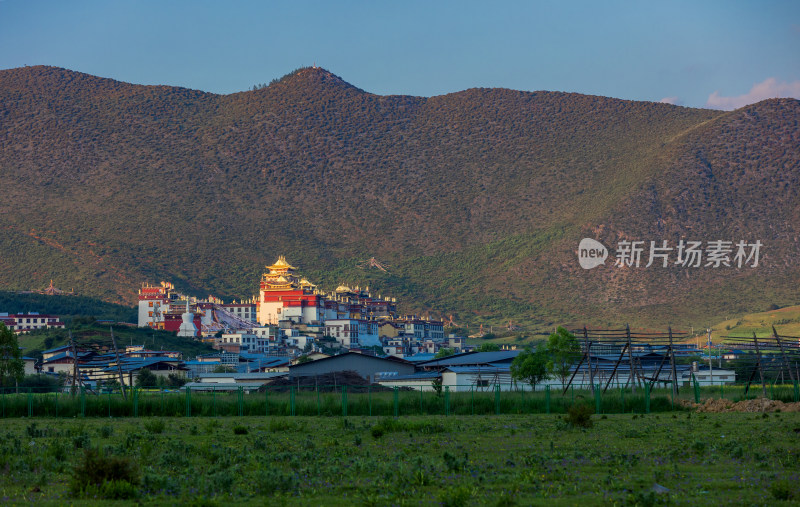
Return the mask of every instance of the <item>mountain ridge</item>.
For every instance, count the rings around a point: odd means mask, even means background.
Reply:
[[[790,221],[800,207],[783,185],[797,181],[797,150],[771,148],[797,136],[797,100],[776,99],[728,112],[559,92],[475,88],[433,97],[371,95],[323,69],[301,69],[263,89],[220,95],[181,88],[128,84],[103,78],[64,78],[70,71],[31,67],[0,72],[0,177],[14,183],[0,207],[5,259],[0,258],[0,287],[27,288],[24,272],[41,281],[65,273],[68,284],[105,299],[130,302],[139,281],[170,278],[189,292],[207,290],[223,296],[246,297],[253,293],[262,266],[283,253],[323,284],[337,286],[339,278],[366,282],[410,300],[409,309],[454,313],[468,321],[512,319],[543,326],[582,314],[621,313],[635,317],[640,312],[612,305],[614,276],[576,272],[576,238],[601,228],[631,235],[657,233],[658,207],[671,211],[671,238],[677,238],[686,219],[662,195],[705,214],[727,202],[725,185],[714,187],[698,168],[709,203],[687,202],[680,192],[699,192],[685,169],[703,167],[698,154],[711,153],[711,169],[735,180],[739,173],[724,169],[736,162],[723,147],[729,145],[747,156],[745,175],[779,166],[769,181],[738,180],[740,185],[771,184],[790,213],[775,214],[761,204],[757,211],[787,231],[795,231]],[[638,273],[644,288],[634,309],[673,303],[689,318],[715,318],[721,304],[686,303],[652,293],[665,282],[664,273]],[[791,303],[792,291],[770,274],[767,294],[755,295],[752,304]],[[394,266],[388,276],[359,269],[358,261],[374,256]],[[41,95],[25,90],[33,76],[51,84]],[[780,237],[780,259],[796,253],[796,242]],[[581,296],[578,280],[589,284],[600,304]],[[763,160],[753,159],[759,139],[768,139]],[[716,233],[712,218],[688,225]],[[636,208],[642,219],[620,210],[621,201]],[[694,289],[675,281],[674,294]],[[665,321],[649,315],[645,323]],[[746,211],[736,207],[734,219]]]

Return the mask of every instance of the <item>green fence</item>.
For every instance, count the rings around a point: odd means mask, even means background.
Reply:
[[[746,394],[743,386],[733,385],[701,387],[694,381],[692,386],[681,388],[679,397],[674,399],[670,388],[650,388],[646,385],[635,388],[612,387],[604,392],[600,385],[594,390],[569,388],[566,392],[556,386],[546,386],[535,391],[510,388],[498,385],[481,388],[473,386],[446,386],[439,390],[416,390],[409,388],[388,388],[373,386],[298,386],[260,389],[242,387],[236,390],[190,389],[128,388],[124,396],[120,390],[96,393],[82,388],[73,392],[45,392],[29,389],[4,388],[0,390],[0,417],[137,417],[160,416],[342,416],[466,415],[564,413],[574,404],[587,404],[594,407],[596,413],[643,413],[682,410],[682,401],[698,402],[706,398],[724,398],[734,402],[759,397],[763,389],[751,387]],[[767,385],[767,398],[786,402],[799,401],[800,391],[796,382],[792,385]]]

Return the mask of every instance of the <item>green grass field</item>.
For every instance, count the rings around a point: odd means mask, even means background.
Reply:
[[[266,417],[38,419],[5,419],[0,422],[0,497],[4,503],[91,504],[106,502],[101,496],[125,498],[120,503],[219,505],[237,504],[328,505],[651,505],[660,503],[718,505],[774,505],[798,500],[800,413],[754,414],[749,413],[705,414],[680,412],[675,413],[593,416],[594,427],[585,429],[567,426],[561,415],[441,416],[393,418],[375,417]],[[115,469],[125,468],[130,484],[69,490],[72,475],[90,448],[97,449],[100,463]],[[96,474],[97,461],[83,468]]]

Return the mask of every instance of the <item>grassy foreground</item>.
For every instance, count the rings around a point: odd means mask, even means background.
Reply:
[[[107,502],[99,497],[123,498],[122,503],[227,505],[232,503],[294,505],[650,505],[659,503],[719,505],[737,504],[764,505],[797,501],[800,470],[800,413],[755,414],[749,413],[702,414],[685,412],[675,413],[593,416],[594,427],[586,429],[567,426],[560,415],[371,418],[367,417],[331,418],[295,417],[87,419],[7,419],[0,421],[0,501],[50,504]],[[72,475],[79,463],[91,473],[98,462],[85,464],[85,449],[98,449],[99,456],[124,458],[101,463],[126,470],[132,482],[107,488],[69,488]]]

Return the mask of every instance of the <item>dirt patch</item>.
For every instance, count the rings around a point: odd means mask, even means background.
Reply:
[[[789,403],[761,398],[736,402],[730,400],[713,398],[708,398],[698,403],[682,400],[681,405],[686,408],[692,409],[698,412],[716,413],[733,412],[800,412],[800,403]]]

